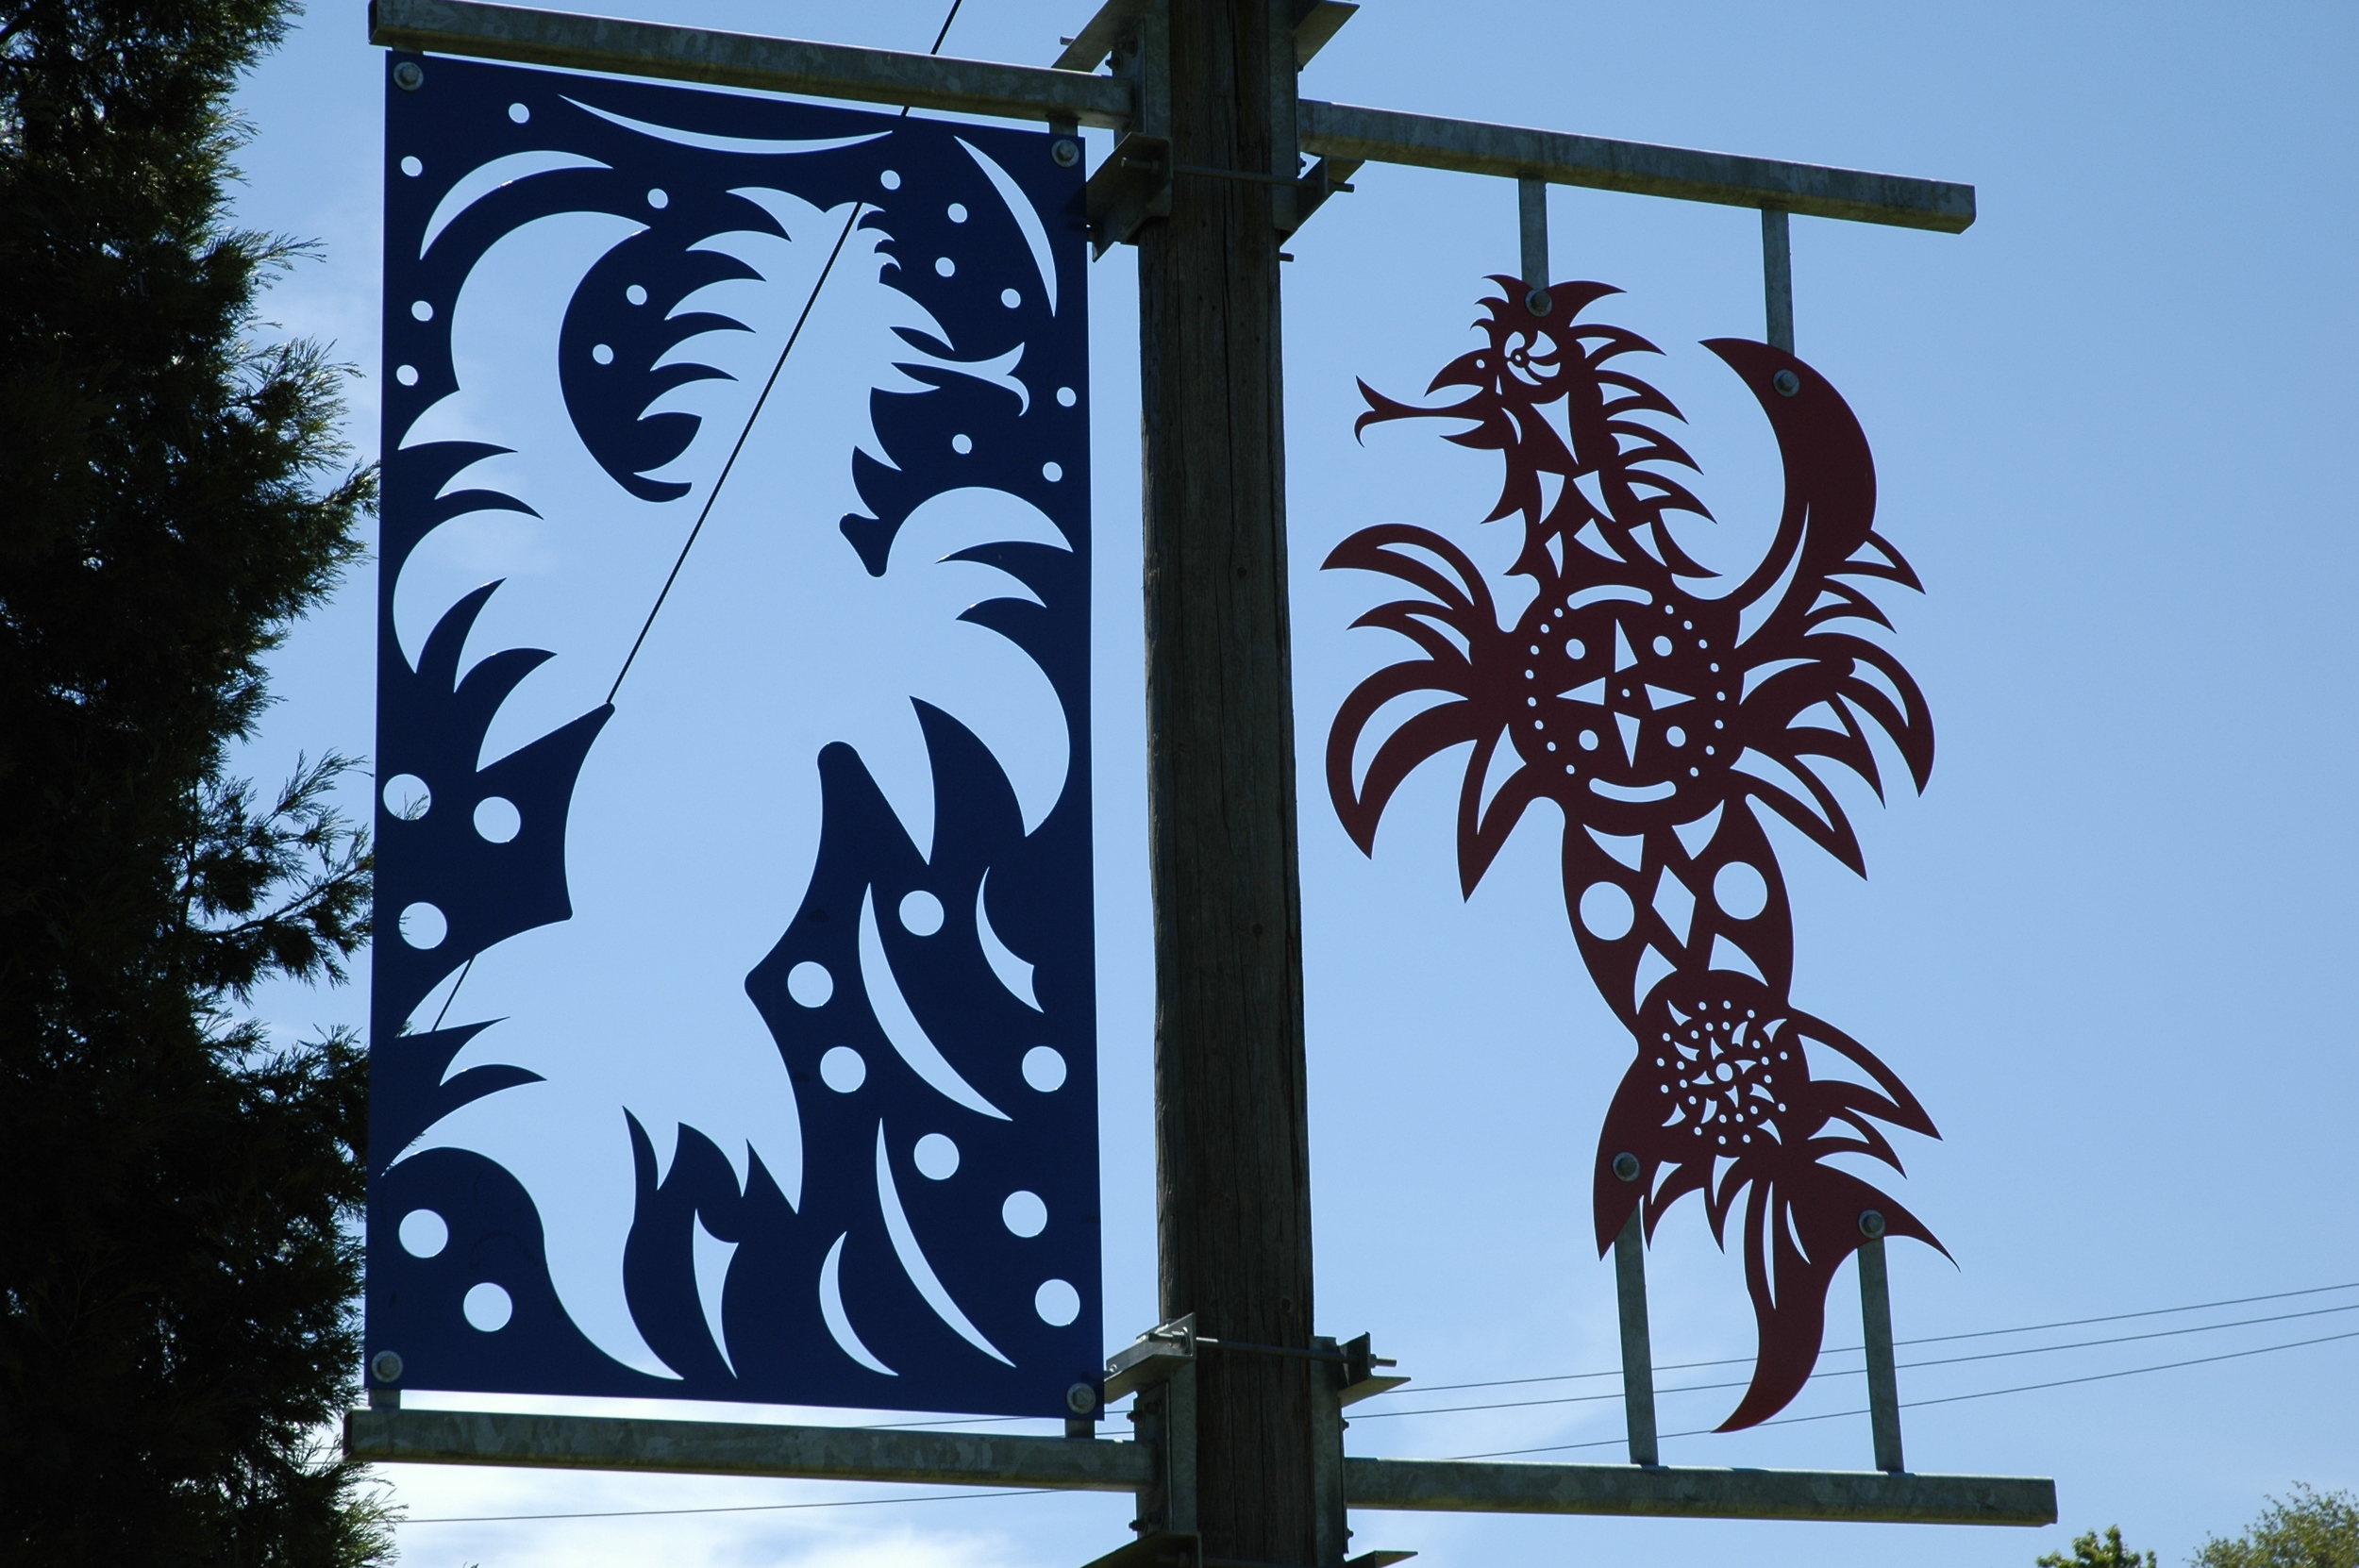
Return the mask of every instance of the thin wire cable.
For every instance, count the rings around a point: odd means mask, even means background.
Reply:
[[[1026,1489],[1008,1491],[955,1493],[883,1498],[864,1498],[764,1505],[724,1506],[655,1510],[627,1510],[588,1512],[567,1512],[518,1515],[427,1517],[394,1521],[399,1525],[516,1522],[760,1512],[1023,1496],[1044,1494],[1056,1489]]]
[[[2117,1344],[2289,1321],[2359,1310],[2359,1302],[2336,1307],[2137,1334],[1899,1363],[1896,1370],[1939,1366]],[[1542,1407],[1561,1404],[1618,1399],[1623,1395],[1618,1392],[1453,1407],[1364,1412],[1354,1420]],[[1686,1385],[1655,1391],[1663,1394],[1724,1390],[1748,1386],[1747,1379],[1701,1385]],[[1861,1375],[1859,1369],[1843,1368],[1813,1372],[1809,1380]]]
[[[2359,1289],[2358,1281],[2161,1309],[2156,1309],[2004,1328],[1920,1337],[1896,1341],[1896,1347],[1928,1344],[2094,1325]],[[1414,1396],[1425,1393],[1621,1376],[1620,1368],[1600,1371],[1445,1384],[1427,1384],[1404,1391]],[[1750,1363],[1752,1356],[1656,1365],[1655,1371],[1693,1370]],[[1848,1345],[1827,1349],[1823,1355],[1857,1354],[1864,1346]]]
[[[811,313],[815,302],[852,230],[866,209],[866,202],[857,204],[814,283],[784,347],[716,479],[682,547],[611,687],[606,703],[611,706],[646,638],[738,458]],[[964,1],[953,0],[928,53],[938,56]],[[435,1026],[438,1030],[472,969],[472,957],[439,1011]],[[906,119],[912,111],[905,105],[899,116]]]
[[[2240,1359],[2359,1338],[2359,1329],[2343,1333],[2149,1366],[1944,1396],[1902,1401],[1899,1408],[1910,1409],[1949,1404],[2125,1377]],[[1625,1437],[1460,1456],[1459,1460],[1478,1460],[1623,1445]],[[1866,1409],[1777,1418],[1756,1425],[1764,1426],[1806,1423],[1870,1414]],[[1700,1428],[1661,1435],[1665,1439],[1713,1435],[1715,1428]]]
[[[444,999],[432,1026],[432,1030],[439,1031],[460,990],[464,984],[471,972],[475,958],[471,956],[454,982],[450,993]]]
[[[787,362],[842,250],[868,204],[864,201],[856,203],[815,280],[782,350],[754,404],[614,679],[606,701],[611,705],[678,578]]]
[[[660,613],[783,370],[848,238],[869,205],[864,201],[856,204],[812,286],[784,346],[702,506],[698,515],[617,674],[606,700],[611,706]],[[964,0],[954,0],[928,54],[938,55]],[[899,117],[908,118],[911,109],[904,106]]]

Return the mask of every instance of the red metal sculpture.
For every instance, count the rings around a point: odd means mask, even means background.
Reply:
[[[1545,799],[1563,810],[1563,882],[1579,948],[1594,980],[1640,1047],[1607,1112],[1593,1176],[1595,1231],[1601,1255],[1636,1210],[1649,1238],[1666,1208],[1697,1190],[1719,1241],[1741,1195],[1744,1263],[1760,1335],[1754,1376],[1722,1431],[1764,1422],[1799,1393],[1816,1361],[1832,1275],[1864,1240],[1864,1224],[1941,1245],[1920,1222],[1875,1187],[1825,1162],[1847,1151],[1901,1165],[1879,1122],[1937,1137],[1932,1122],[1894,1073],[1854,1039],[1791,1005],[1792,914],[1760,811],[1766,808],[1864,876],[1858,838],[1817,768],[1845,767],[1882,792],[1868,726],[1891,739],[1921,792],[1934,755],[1930,715],[1915,680],[1862,626],[1891,627],[1865,585],[1922,586],[1898,551],[1874,531],[1875,472],[1864,433],[1842,397],[1806,363],[1767,344],[1728,338],[1706,342],[1753,391],[1776,433],[1785,474],[1784,512],[1765,559],[1731,590],[1682,551],[1665,523],[1670,513],[1711,514],[1670,471],[1697,465],[1649,417],[1681,419],[1668,398],[1615,362],[1656,348],[1629,330],[1576,318],[1614,288],[1592,282],[1555,285],[1548,315],[1533,315],[1526,283],[1501,275],[1503,297],[1485,299],[1484,345],[1446,366],[1428,390],[1465,389],[1463,400],[1431,409],[1399,404],[1361,384],[1371,409],[1357,425],[1430,416],[1471,422],[1448,441],[1503,454],[1506,484],[1489,522],[1520,515],[1526,537],[1511,571],[1539,590],[1514,625],[1502,627],[1479,568],[1443,536],[1406,524],[1368,527],[1342,542],[1324,565],[1384,573],[1430,594],[1380,605],[1353,624],[1398,631],[1422,651],[1364,679],[1340,709],[1328,742],[1329,787],[1347,832],[1369,854],[1383,808],[1410,771],[1445,749],[1471,742],[1456,826],[1463,891],[1469,894],[1526,809]],[[1443,694],[1382,739],[1363,775],[1353,765],[1366,726],[1391,700],[1414,693]],[[1813,1076],[1805,1044],[1850,1062],[1858,1078]]]

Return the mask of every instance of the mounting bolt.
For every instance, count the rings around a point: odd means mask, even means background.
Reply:
[[[1632,1154],[1626,1152],[1615,1155],[1611,1164],[1612,1173],[1619,1179],[1625,1182],[1632,1182],[1638,1179],[1642,1169],[1641,1161]]]
[[[380,1383],[390,1385],[400,1381],[404,1368],[403,1359],[398,1353],[389,1350],[379,1352],[371,1359],[370,1366],[376,1380]]]
[[[1052,160],[1059,168],[1072,168],[1081,160],[1081,149],[1079,143],[1072,138],[1059,138],[1053,142],[1050,150]]]
[[[1782,396],[1793,397],[1799,393],[1801,384],[1798,375],[1791,369],[1779,369],[1772,377],[1773,388]]]
[[[1069,1387],[1065,1395],[1065,1402],[1070,1411],[1077,1416],[1087,1416],[1096,1410],[1098,1402],[1096,1391],[1088,1383],[1077,1382]]]
[[[1534,288],[1528,294],[1526,302],[1528,312],[1536,317],[1546,317],[1552,312],[1552,299],[1546,290]]]
[[[1860,1214],[1858,1222],[1859,1228],[1863,1235],[1870,1239],[1879,1239],[1886,1235],[1887,1224],[1885,1217],[1877,1209],[1865,1209]]]
[[[425,78],[422,67],[414,60],[404,60],[395,65],[393,72],[393,77],[396,86],[406,92],[415,92],[422,86]]]

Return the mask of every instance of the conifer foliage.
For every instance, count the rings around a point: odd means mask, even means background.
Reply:
[[[282,37],[286,0],[0,0],[0,1561],[51,1564],[360,1564],[387,1557],[382,1515],[320,1435],[352,1393],[362,1075],[351,1035],[276,1045],[238,1011],[253,987],[280,976],[332,980],[366,933],[368,856],[330,802],[343,759],[302,765],[284,790],[259,794],[227,770],[267,700],[259,659],[339,579],[375,492],[337,442],[337,372],[313,345],[259,343],[258,292],[300,248],[230,225],[225,190],[242,131],[226,107],[239,74]]]

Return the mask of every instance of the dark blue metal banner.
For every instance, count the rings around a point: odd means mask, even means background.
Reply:
[[[675,1397],[1056,1416],[1101,1367],[1088,677],[1089,571],[1084,229],[1079,147],[1058,137],[398,54],[389,58],[377,835],[367,1331],[373,1378],[409,1389]]]

